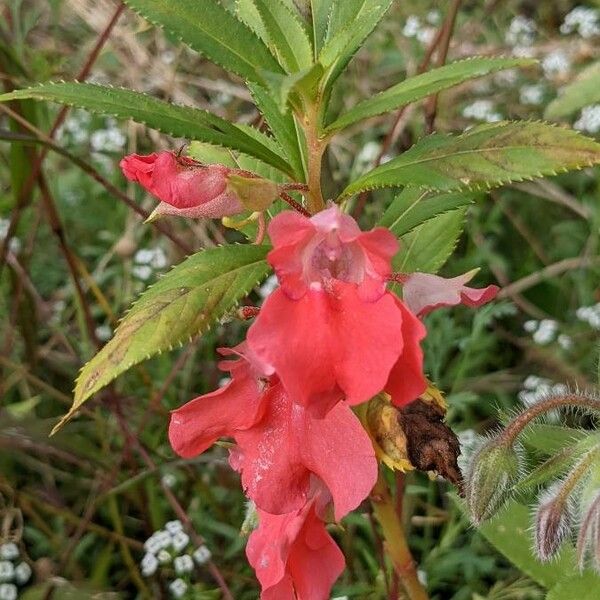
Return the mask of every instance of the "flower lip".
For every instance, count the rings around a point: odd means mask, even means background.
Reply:
[[[284,291],[291,299],[300,299],[309,289],[335,293],[339,282],[357,285],[360,294],[365,300],[374,301],[383,296],[387,276],[391,273],[391,259],[398,249],[398,242],[390,231],[380,227],[368,232],[362,232],[353,218],[341,212],[338,206],[333,205],[310,218],[287,211],[274,218],[269,226],[269,232],[275,248],[269,253],[269,261],[273,266]]]

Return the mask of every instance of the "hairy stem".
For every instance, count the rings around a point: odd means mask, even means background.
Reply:
[[[385,549],[393,564],[394,569],[409,600],[428,600],[428,594],[417,577],[416,565],[408,546],[404,529],[382,472],[380,471],[379,477],[370,497],[375,515],[381,526],[385,541]]]

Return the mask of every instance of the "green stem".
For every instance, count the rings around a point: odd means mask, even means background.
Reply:
[[[308,153],[308,209],[311,214],[321,211],[325,206],[321,188],[322,161],[323,155],[327,145],[327,139],[319,137],[318,124],[318,106],[312,102],[307,108],[303,121]]]
[[[375,515],[381,526],[385,540],[385,549],[390,559],[409,600],[429,600],[429,596],[417,577],[416,565],[409,548],[401,520],[395,509],[394,502],[389,490],[382,471],[380,471],[379,477],[370,497]]]

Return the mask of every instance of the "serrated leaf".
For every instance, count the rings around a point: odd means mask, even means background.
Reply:
[[[400,156],[372,170],[350,184],[341,194],[341,198],[378,187],[411,185],[441,191],[490,188],[514,181],[520,181],[593,165],[600,162],[600,144],[576,132],[540,122],[501,122],[477,126],[456,137],[443,134],[435,134],[422,139]]]
[[[252,0],[263,23],[263,29],[267,37],[267,43],[273,53],[289,74],[309,68],[313,63],[313,50],[306,31],[296,10],[292,10],[280,0]]]
[[[419,271],[431,273],[437,272],[447,260],[454,249],[463,229],[466,206],[437,216],[425,222],[402,237],[400,250],[394,258],[393,263],[394,270],[407,273]]]
[[[475,57],[450,64],[407,79],[388,89],[358,104],[327,127],[325,132],[331,132],[339,130],[359,121],[396,109],[448,88],[455,86],[468,80],[480,77],[502,69],[527,66],[535,64],[536,60],[528,59],[500,58]]]
[[[293,100],[292,94],[298,92],[312,99],[316,96],[317,89],[320,79],[323,74],[323,67],[318,63],[300,71],[286,75],[275,73],[263,72],[271,96],[274,100],[278,108],[281,112],[287,112],[288,99]]]
[[[296,126],[293,114],[289,111],[282,112],[278,105],[265,88],[257,84],[251,83],[247,84],[256,105],[268,124],[272,134],[285,152],[287,160],[293,166],[295,177],[297,181],[305,181],[305,176],[302,158],[301,146],[304,142],[300,131]]]
[[[348,64],[351,59],[374,29],[390,7],[392,0],[346,0],[342,2],[335,2],[331,16],[330,29],[327,41],[318,55],[319,61],[328,72],[323,83],[323,89],[325,97],[329,95],[332,85]]]
[[[335,2],[335,0],[310,0],[313,38],[313,43],[315,54],[317,56],[326,39],[327,34],[330,21],[330,17],[332,10],[332,6]]]
[[[436,216],[472,203],[477,195],[467,192],[443,193],[437,193],[428,191],[421,188],[406,187],[393,200],[379,220],[378,225],[390,229],[397,237],[401,237],[416,227]]]
[[[292,168],[280,157],[281,153],[273,139],[247,126],[233,124],[207,111],[168,103],[138,92],[122,88],[114,88],[95,84],[72,82],[46,84],[1,95],[0,102],[16,99],[28,98],[51,101],[78,107],[98,113],[111,115],[121,119],[131,119],[175,137],[182,137],[231,148],[249,154],[291,175]]]
[[[572,83],[563,87],[557,98],[550,103],[547,107],[544,114],[545,118],[551,119],[555,119],[566,116],[588,105],[600,102],[600,61],[592,64],[582,71]]]
[[[216,0],[179,0],[175,2],[168,0],[125,0],[126,4],[147,20],[173,34],[193,49],[204,54],[212,61],[247,80],[263,82],[260,71],[264,69],[276,72],[281,69],[277,61],[260,38],[246,25]]]
[[[268,274],[270,268],[264,259],[270,247],[253,245],[225,246],[206,250],[193,255],[175,267],[155,284],[143,293],[121,322],[113,337],[92,360],[83,367],[77,380],[72,407],[53,430],[58,430],[77,410],[91,396],[128,369],[155,354],[182,343],[207,330],[213,322],[219,319]]]

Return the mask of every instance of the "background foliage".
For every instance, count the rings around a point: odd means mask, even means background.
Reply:
[[[180,147],[183,139],[73,108],[56,135],[61,153],[50,152],[44,164],[45,194],[27,189],[33,166],[31,145],[3,143],[0,147],[0,238],[5,238],[17,211],[20,215],[0,279],[0,445],[0,510],[34,569],[34,578],[21,597],[82,597],[102,592],[102,597],[167,597],[173,569],[165,566],[147,579],[139,573],[144,540],[171,519],[188,517],[238,600],[257,598],[257,584],[243,557],[244,539],[239,532],[245,510],[238,484],[226,464],[227,450],[221,446],[190,462],[175,458],[165,438],[168,411],[218,385],[221,376],[215,367],[215,348],[240,341],[244,324],[236,320],[214,327],[199,341],[154,357],[132,369],[83,408],[82,415],[50,439],[47,435],[72,402],[72,384],[80,368],[113,333],[117,320],[141,291],[193,250],[242,239],[216,222],[164,221],[162,230],[143,224],[121,195],[149,211],[155,202],[124,181],[116,165],[123,153]],[[425,345],[429,377],[447,394],[450,423],[467,447],[474,432],[485,433],[520,402],[528,402],[555,385],[591,385],[597,380],[598,283],[599,183],[598,168],[472,194],[472,198],[445,199],[449,212],[408,233],[397,268],[441,268],[448,277],[481,265],[478,282],[505,285],[501,300],[476,312],[460,308],[430,314]],[[475,55],[533,56],[541,63],[489,75],[443,92],[439,98],[435,128],[453,133],[507,118],[565,121],[592,136],[600,132],[600,97],[593,83],[599,59],[598,35],[579,27],[564,27],[574,2],[462,2],[448,61]],[[413,549],[433,598],[544,598],[570,598],[575,568],[567,555],[559,569],[540,567],[531,556],[524,531],[526,520],[518,508],[477,532],[469,524],[445,483],[411,474],[403,509]],[[331,129],[346,128],[335,138],[325,166],[324,185],[329,198],[342,193],[350,177],[358,180],[383,155],[383,170],[398,169],[420,148],[393,160],[427,131],[427,104],[412,105],[397,119],[372,108],[367,128],[356,128],[349,108],[418,70],[444,14],[435,2],[396,2],[332,90],[332,108],[347,118],[326,117]],[[276,86],[284,101],[294,82],[265,78],[252,62],[261,58],[232,33],[231,40],[241,48],[223,64],[255,83],[251,96],[240,81],[127,10],[122,14],[91,71],[91,82],[126,86],[157,98],[208,109],[241,125],[234,127],[196,114],[169,134],[190,137],[194,126],[235,140],[241,152],[249,142],[247,124],[261,124],[252,99],[260,103],[261,85]],[[112,1],[56,0],[46,3],[6,0],[0,7],[0,67],[5,92],[50,80],[74,80],[117,7]],[[378,599],[389,597],[380,572],[381,539],[366,506],[335,531],[349,566],[334,591],[337,596]],[[393,228],[399,213],[411,205],[409,196],[391,206],[393,190],[379,189],[353,207],[367,228],[388,208],[381,222]],[[18,105],[22,116],[36,129],[48,133],[59,109],[56,105],[24,100]],[[302,33],[292,26],[274,42],[287,62],[301,69],[306,62]],[[198,598],[219,598],[207,566],[190,574]],[[7,141],[31,133],[0,112],[0,135]],[[455,189],[442,163],[422,172],[439,189]],[[250,289],[263,274],[250,255],[240,286]],[[479,134],[477,128],[461,138],[439,138],[450,150]],[[276,168],[281,160],[263,138],[263,158]],[[293,171],[302,169],[302,158],[284,138]],[[441,235],[466,228],[450,261],[455,237]],[[141,11],[153,1],[131,0],[131,6]],[[557,148],[539,156],[541,171]],[[54,201],[58,219],[48,209],[48,196]],[[265,288],[255,288],[250,297],[257,301]],[[204,157],[207,149],[198,144],[191,148]],[[543,441],[537,452],[555,452]],[[128,98],[142,114],[146,105]],[[10,517],[21,510],[23,526]],[[396,140],[388,144],[395,123]]]

